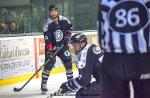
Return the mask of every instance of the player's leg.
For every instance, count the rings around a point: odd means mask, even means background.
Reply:
[[[150,98],[150,79],[146,79],[144,80],[135,80],[131,83],[133,83],[134,93],[134,97],[137,98]]]
[[[124,74],[122,66],[119,64],[122,64],[122,60],[118,58],[122,58],[120,56],[116,56],[118,57],[108,54],[108,55],[104,55],[103,61],[102,64],[100,71],[100,94],[101,98],[130,98],[130,94],[129,81],[128,81],[123,78],[124,76]]]
[[[100,87],[98,83],[97,84],[95,80],[94,82],[93,82],[86,87],[87,88],[81,88],[76,94],[76,98],[100,98]]]
[[[41,86],[42,94],[46,94],[47,90],[48,91],[47,87],[47,83],[50,73],[50,72],[52,69],[56,61],[55,57],[54,59],[53,59],[48,62],[49,63],[45,65],[43,70],[42,73],[42,77]],[[45,60],[49,59],[47,58],[47,56]]]
[[[87,98],[86,93],[86,89],[84,88],[82,88],[78,90],[76,94],[76,98]]]
[[[72,62],[71,55],[69,50],[64,48],[64,50],[58,53],[58,55],[65,67],[66,71],[66,75],[68,80],[73,78],[72,64]]]
[[[136,62],[138,62],[137,65],[138,63],[136,70],[136,71],[138,74],[138,78],[134,80],[133,79],[134,94],[135,98],[150,98],[150,54],[140,54],[139,57],[138,61]]]

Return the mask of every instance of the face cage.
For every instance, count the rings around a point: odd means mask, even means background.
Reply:
[[[82,49],[86,46],[87,43],[85,41],[85,46],[81,46],[81,44],[82,42],[78,43],[71,43],[71,44],[74,49],[76,55],[78,55]],[[75,49],[79,48],[78,49],[78,50]]]

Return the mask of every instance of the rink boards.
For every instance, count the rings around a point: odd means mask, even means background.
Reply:
[[[0,86],[3,86],[13,84],[27,80],[36,70],[38,70],[40,66],[44,64],[45,57],[44,55],[45,51],[44,46],[44,40],[43,35],[39,35],[37,36],[28,36],[12,37],[8,37],[0,38]],[[56,58],[57,60],[55,67],[52,71],[51,74],[56,74],[65,71],[65,70],[59,58]],[[87,35],[89,42],[89,43],[93,43],[97,44],[97,34],[96,32],[92,32],[78,31],[84,33]],[[41,72],[38,74],[37,74],[35,78],[37,78],[41,77]],[[76,67],[74,64],[73,68],[76,69]]]

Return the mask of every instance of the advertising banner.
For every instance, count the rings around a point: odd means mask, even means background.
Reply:
[[[34,59],[34,43],[33,38],[29,37],[25,36],[27,37],[18,37],[8,38],[4,38],[0,40],[0,70],[1,76],[0,74],[0,79],[4,79],[17,76],[30,73],[34,72],[35,68]]]
[[[37,66],[40,66],[44,64],[45,58],[45,44],[44,39],[41,35],[38,39],[38,46],[37,44],[38,48],[37,50],[39,54],[38,57],[38,63],[39,65]]]

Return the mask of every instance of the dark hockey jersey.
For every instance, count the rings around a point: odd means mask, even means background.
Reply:
[[[48,18],[44,25],[43,29],[44,35],[45,41],[46,39],[46,44],[52,44],[52,46],[60,46],[63,42],[66,35],[67,37],[66,31],[68,30],[72,30],[72,25],[71,23],[67,18],[60,15],[59,14],[59,19],[57,23],[51,20],[53,19],[49,18]]]
[[[74,79],[69,81],[68,84],[69,85],[71,89],[76,90],[81,89],[79,88],[85,87],[89,84],[90,84],[92,77],[93,75],[98,83],[100,78],[99,75],[101,62],[100,60],[102,57],[103,53],[98,46],[97,48],[96,45],[92,44],[93,45],[88,45],[82,49],[80,53],[78,54],[77,61],[76,65],[77,65],[79,73],[79,76],[78,77]]]

